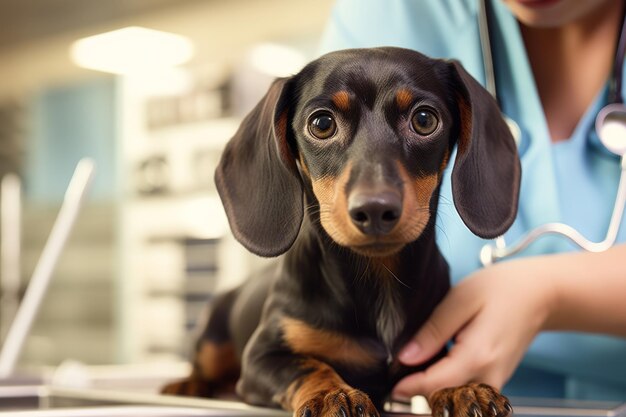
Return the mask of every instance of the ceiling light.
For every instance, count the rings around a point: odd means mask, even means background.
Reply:
[[[254,68],[263,73],[278,77],[290,76],[300,71],[306,63],[306,59],[303,53],[294,48],[283,45],[271,43],[263,43],[254,47],[250,53],[249,59]]]
[[[80,39],[72,44],[70,54],[74,63],[80,67],[118,74],[149,72],[157,69],[175,66],[187,62],[193,55],[194,50],[192,42],[186,37],[171,33],[140,27],[127,27],[121,29]]]

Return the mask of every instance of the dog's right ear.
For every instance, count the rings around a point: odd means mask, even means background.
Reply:
[[[243,121],[238,130],[226,146],[215,174],[215,181],[227,215],[232,232],[238,241],[254,254],[268,257],[280,255],[289,249],[297,237],[303,218],[303,191],[302,184],[288,140],[288,110],[289,94],[288,90],[289,78],[275,80],[265,96]]]

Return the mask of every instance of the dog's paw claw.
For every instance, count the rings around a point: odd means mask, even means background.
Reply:
[[[433,417],[505,417],[513,414],[513,409],[507,398],[488,385],[484,384],[474,384],[474,383],[454,388],[448,388],[436,392],[431,396],[430,400]]]
[[[498,410],[494,402],[492,401],[489,402],[489,407],[490,415],[493,417],[497,417],[498,415]]]
[[[321,393],[305,402],[294,414],[293,416],[302,417],[379,417],[379,414],[367,395],[357,390],[348,390],[338,389],[325,393]]]
[[[470,408],[468,415],[468,417],[482,417],[482,412],[481,414],[480,408],[478,404],[472,404],[472,405]]]

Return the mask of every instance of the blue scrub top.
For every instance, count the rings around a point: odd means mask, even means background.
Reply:
[[[551,140],[517,22],[501,1],[492,1],[494,12],[492,41],[498,93],[503,112],[517,122],[523,132],[519,150],[522,163],[522,177],[519,212],[516,221],[505,236],[509,243],[516,241],[524,232],[548,222],[563,222],[574,227],[590,240],[599,241],[604,239],[612,212],[620,172],[619,159],[601,146],[594,129],[595,116],[606,101],[606,88],[601,91],[578,125],[570,139],[554,144]],[[322,41],[322,52],[340,49],[381,46],[397,46],[413,49],[434,57],[458,59],[477,80],[484,84],[484,72],[478,34],[478,0],[337,0]],[[504,389],[509,395],[626,400],[626,340],[605,336],[559,332],[541,333],[532,344],[519,369]],[[438,215],[439,245],[451,268],[454,283],[481,267],[478,253],[486,241],[474,236],[466,227],[453,207],[449,169],[443,183]],[[570,251],[576,249],[565,238],[545,237],[530,246],[521,256]],[[626,227],[622,227],[618,236],[618,242],[626,242]],[[589,279],[595,278],[590,270]]]

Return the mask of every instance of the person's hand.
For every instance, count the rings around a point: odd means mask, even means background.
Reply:
[[[547,319],[554,295],[554,291],[549,271],[542,267],[542,258],[515,260],[495,265],[478,271],[465,279],[451,290],[417,334],[400,352],[399,360],[406,365],[415,365],[423,363],[439,352],[448,341],[454,338],[455,343],[446,356],[423,371],[405,377],[394,387],[394,397],[405,398],[415,395],[429,395],[439,389],[474,382],[487,383],[498,389],[509,379],[528,347]]]

